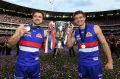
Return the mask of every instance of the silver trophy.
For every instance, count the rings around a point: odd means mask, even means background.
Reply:
[[[63,48],[65,38],[65,34],[67,27],[67,23],[63,21],[56,21],[56,37],[57,43],[56,47],[59,48]]]

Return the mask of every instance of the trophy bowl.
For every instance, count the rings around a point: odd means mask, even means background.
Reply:
[[[67,27],[67,23],[63,21],[56,21],[56,37],[57,43],[56,47],[59,48],[63,48],[63,44],[64,46],[63,42],[65,38],[65,35]]]

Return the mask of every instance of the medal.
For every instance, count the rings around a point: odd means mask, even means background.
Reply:
[[[24,25],[27,31],[30,31],[30,25],[28,24],[26,24]]]
[[[86,36],[87,30],[87,26],[86,24],[85,29],[83,36],[80,28],[79,31],[79,33],[81,38],[81,42],[82,42],[81,48],[86,48],[86,47],[85,43],[84,45]]]
[[[30,27],[28,25],[26,28],[27,31],[30,31]]]
[[[85,44],[83,44],[82,43],[81,48],[86,48]]]

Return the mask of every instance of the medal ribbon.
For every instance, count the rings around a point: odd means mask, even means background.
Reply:
[[[87,25],[85,25],[85,28],[84,35],[82,35],[80,27],[79,29],[79,33],[81,38],[81,41],[84,45],[85,41],[87,32]]]

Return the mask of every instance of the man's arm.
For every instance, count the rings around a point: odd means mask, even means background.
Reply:
[[[19,41],[20,37],[24,35],[26,33],[28,33],[25,27],[23,26],[25,25],[20,25],[16,30],[14,34],[13,33],[13,37],[12,35],[11,37],[8,41],[7,45],[8,47],[12,47]]]
[[[15,33],[12,37],[11,35],[11,37],[8,41],[7,45],[8,47],[12,47],[19,41],[20,37],[19,35]]]
[[[106,40],[102,32],[102,31],[98,25],[95,25],[94,27],[95,33],[96,33],[99,40],[102,45],[102,47],[107,57],[108,61],[108,62],[105,67],[107,69],[113,69],[113,62],[110,49]]]

